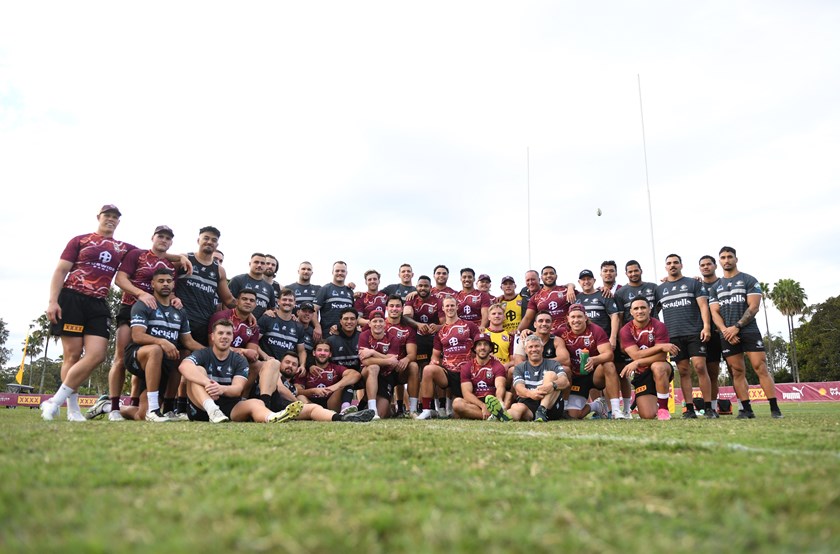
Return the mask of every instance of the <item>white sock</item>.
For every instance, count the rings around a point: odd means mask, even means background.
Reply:
[[[374,400],[368,400],[368,409],[376,410],[377,406],[377,402],[374,398]]]
[[[348,402],[343,402],[341,405],[340,411],[343,411],[348,408],[351,404]]]
[[[67,405],[68,413],[77,414],[81,413],[78,401],[78,393],[74,391],[67,399]]]
[[[632,401],[632,397],[624,397],[623,399],[623,403],[624,411],[629,413],[631,411]]]
[[[210,398],[208,398],[208,399],[204,401],[202,405],[206,413],[210,413],[216,409],[218,409],[218,405]]]
[[[446,412],[448,413],[452,413],[453,409],[453,399],[448,397],[447,396],[446,405]]]
[[[62,383],[62,384],[54,396],[51,400],[53,402],[58,406],[63,405],[70,395],[74,393],[74,390]]]
[[[410,397],[409,400],[409,409],[411,413],[416,413],[418,405],[418,398],[414,397]]]
[[[719,410],[718,409],[718,400],[713,400],[711,401],[712,409],[715,411]]]
[[[150,390],[147,394],[148,398],[148,411],[150,412],[160,409],[159,402],[159,391],[151,392]]]
[[[739,410],[742,410],[743,408],[743,406],[739,398],[737,401],[737,406]]]
[[[611,410],[613,413],[617,413],[622,410],[621,409],[621,400],[618,398],[613,398],[615,399],[610,399]]]
[[[657,398],[660,399],[669,399],[670,395],[669,393],[657,393]]]

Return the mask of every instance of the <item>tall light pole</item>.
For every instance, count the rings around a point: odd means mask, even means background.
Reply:
[[[651,197],[649,183],[648,166],[646,150],[646,144],[644,120],[642,101],[642,97],[640,81],[640,77],[637,73],[637,77],[639,96],[642,134],[645,171],[645,177],[647,193],[649,213],[649,218],[651,241],[653,260],[653,267],[656,267],[657,259],[655,252],[654,230],[653,223]]]

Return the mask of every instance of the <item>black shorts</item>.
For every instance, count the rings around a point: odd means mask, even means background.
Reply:
[[[240,398],[227,397],[223,396],[215,401],[223,413],[230,419],[232,411],[240,401]],[[207,413],[203,407],[197,406],[189,399],[188,414],[190,421],[199,421],[208,422],[209,418]]]
[[[433,349],[434,335],[417,335],[417,353],[416,360],[421,369],[429,364]]]
[[[328,400],[331,396],[325,397],[315,397],[311,398],[307,397],[310,403],[318,405],[326,409],[329,408],[327,404]]]
[[[571,381],[570,394],[573,395],[581,396],[588,399],[590,390],[594,388],[594,377],[592,372],[585,375],[573,375]]]
[[[116,326],[118,327],[123,324],[130,325],[132,305],[120,304],[120,307],[116,317]]]
[[[719,332],[715,330],[716,331],[712,331],[710,340],[706,344],[706,362],[720,362],[722,358],[722,338]]]
[[[56,336],[79,337],[86,335],[99,336],[110,339],[111,314],[106,300],[86,295],[69,289],[64,288],[60,291],[58,302],[62,312],[62,317],[57,324],[51,325],[51,335]]]
[[[378,378],[378,386],[377,397],[386,399],[390,402],[393,398],[394,389],[396,384],[396,373],[392,372],[386,375],[380,372]]]
[[[687,336],[671,337],[670,343],[677,345],[680,350],[676,356],[672,356],[672,361],[676,362],[693,357],[705,357],[707,352],[707,343],[702,342],[699,335]]]
[[[515,402],[523,404],[529,409],[534,417],[536,416],[536,411],[540,405],[540,401],[533,399],[520,398]]]
[[[741,341],[736,344],[732,344],[724,339],[721,340],[722,346],[722,354],[724,358],[741,354],[748,352],[765,352],[764,343],[760,333],[750,332],[744,333],[743,331],[738,335]]]
[[[283,410],[292,403],[292,402],[280,394],[280,393],[276,391],[272,394],[270,403],[268,407],[271,411],[275,412],[279,412]]]
[[[636,373],[631,382],[636,396],[649,395],[656,395],[657,393],[655,381],[652,370],[649,368],[643,373]],[[673,379],[673,367],[671,366],[669,380]]]
[[[126,369],[133,375],[137,376],[145,386],[145,369],[141,366],[136,354],[142,346],[131,343],[125,348],[124,355],[124,364]],[[165,388],[166,381],[171,373],[178,370],[179,360],[174,360],[164,357],[161,369],[161,388]]]
[[[189,320],[190,328],[190,333],[193,339],[205,347],[209,347],[208,321],[201,322]]]
[[[462,393],[461,384],[461,377],[460,372],[456,372],[448,370],[445,370],[448,382],[447,389],[451,392],[452,398],[463,397]]]

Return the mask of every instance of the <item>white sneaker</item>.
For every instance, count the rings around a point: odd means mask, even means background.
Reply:
[[[157,423],[170,422],[171,420],[165,416],[160,414],[158,410],[153,411],[146,412],[145,419],[147,421]]]
[[[68,411],[67,416],[67,420],[73,422],[83,422],[88,421],[81,412],[74,412]]]
[[[606,400],[602,397],[598,397],[594,402],[595,406],[593,411],[601,416],[599,417],[606,419],[608,411],[609,411],[608,406]]]
[[[121,414],[119,411],[112,411],[108,413],[108,420],[113,422],[114,421],[124,421],[125,419]]]
[[[630,419],[630,420],[634,419],[634,418],[631,411],[627,410],[629,411],[624,411],[625,419]]]
[[[184,413],[179,413],[174,411],[170,411],[163,415],[172,422],[178,422],[189,421],[188,415]]]
[[[212,423],[221,423],[229,421],[229,418],[222,412],[220,408],[214,408],[208,415],[209,421]]]
[[[632,419],[632,418],[627,416],[629,415],[620,410],[616,411],[612,412],[613,419],[617,420]]]
[[[40,407],[42,419],[46,421],[52,421],[59,415],[60,407],[54,403],[50,399],[41,403]]]
[[[431,419],[432,417],[432,411],[428,409],[424,409],[419,415],[417,415],[415,419],[420,420],[424,420]]]

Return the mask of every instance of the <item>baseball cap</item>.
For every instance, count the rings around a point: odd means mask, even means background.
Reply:
[[[111,211],[116,212],[118,216],[122,215],[120,211],[115,204],[106,204],[101,207],[99,214],[100,214]]]
[[[302,302],[299,308],[299,310],[303,310],[314,311],[314,307],[313,303],[309,302]]]
[[[586,277],[593,278],[594,278],[594,275],[592,271],[587,269],[585,269],[581,271],[579,275],[579,279],[582,279]]]
[[[501,281],[502,284],[509,281],[514,283],[515,285],[515,279],[511,276],[504,276]]]
[[[383,311],[379,309],[375,309],[370,313],[369,320],[371,321],[374,319],[379,318],[384,319],[384,313]]]
[[[477,280],[478,281],[486,281],[490,282],[491,280],[490,276],[486,274],[480,274]]]
[[[577,311],[581,312],[585,314],[585,311],[583,305],[579,303],[576,303],[569,306],[567,314],[572,312]]]
[[[473,348],[481,341],[485,341],[491,344],[492,346],[492,340],[490,335],[486,333],[481,333],[483,334],[478,335],[474,341]]]
[[[174,237],[174,233],[170,227],[165,225],[160,225],[155,228],[154,235],[159,234],[168,234],[171,236],[169,237]]]

